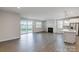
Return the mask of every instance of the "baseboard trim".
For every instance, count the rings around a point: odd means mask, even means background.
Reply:
[[[10,41],[13,40],[20,39],[20,37],[15,37],[17,38],[13,38],[4,40],[0,40],[0,42]]]

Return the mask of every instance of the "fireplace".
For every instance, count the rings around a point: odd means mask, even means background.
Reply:
[[[53,33],[53,28],[50,28],[49,26],[48,31],[49,33]]]

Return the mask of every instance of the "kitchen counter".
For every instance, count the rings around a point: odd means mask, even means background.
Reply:
[[[64,38],[64,42],[70,43],[74,44],[72,43],[76,43],[76,31],[71,29],[70,30],[66,29],[64,29],[63,32]]]

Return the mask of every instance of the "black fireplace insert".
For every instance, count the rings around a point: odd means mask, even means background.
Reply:
[[[50,28],[49,26],[48,31],[49,33],[53,33],[53,28]]]

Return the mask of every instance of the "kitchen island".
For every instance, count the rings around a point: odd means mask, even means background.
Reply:
[[[64,42],[73,44],[76,43],[76,31],[71,29],[64,29],[63,32],[64,38]]]

